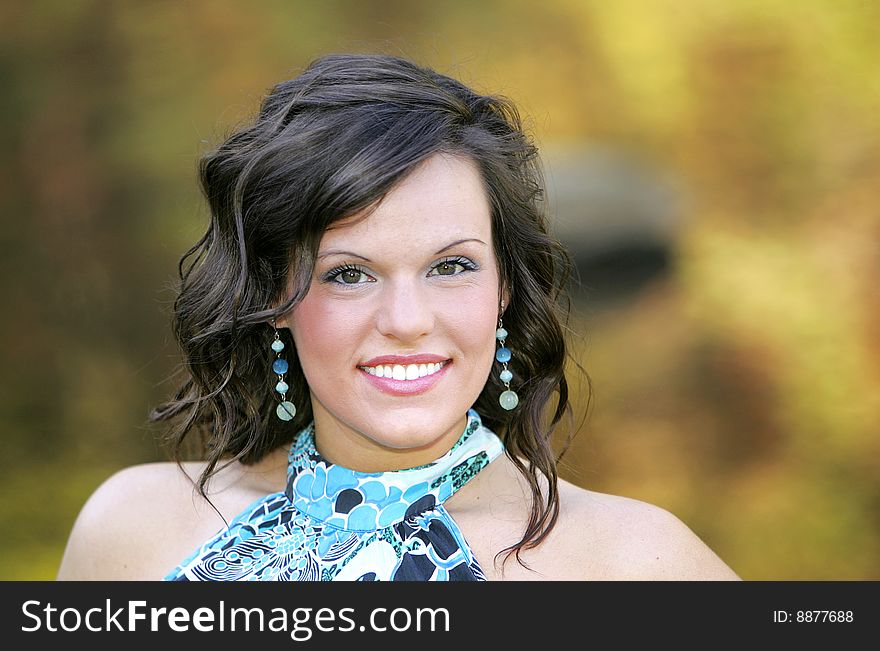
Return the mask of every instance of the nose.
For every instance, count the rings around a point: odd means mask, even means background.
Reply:
[[[381,334],[404,343],[414,342],[424,335],[430,333],[434,326],[434,311],[427,290],[416,282],[408,280],[387,282],[382,291],[376,314],[376,326]]]

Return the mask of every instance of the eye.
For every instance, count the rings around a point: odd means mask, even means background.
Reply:
[[[357,270],[351,269],[346,269],[337,276],[343,283],[348,284],[357,284],[360,277],[364,275],[363,273]]]
[[[466,258],[460,257],[446,259],[441,261],[434,266],[431,271],[435,272],[428,275],[435,275],[450,276],[457,275],[465,271],[470,271],[475,269],[476,265]]]
[[[365,282],[374,282],[368,274],[358,267],[350,265],[343,265],[343,266],[335,268],[327,272],[323,277],[324,281],[338,284],[351,286],[361,284]]]

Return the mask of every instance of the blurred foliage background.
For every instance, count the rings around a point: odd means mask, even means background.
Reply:
[[[111,2],[111,0],[0,3],[2,257],[3,296],[0,442],[0,579],[53,579],[71,526],[86,497],[110,474],[125,465],[165,459],[145,416],[174,387],[166,379],[180,361],[167,321],[178,257],[201,235],[207,219],[194,177],[199,154],[252,113],[263,93],[323,53],[347,51],[400,54],[516,102],[544,154],[551,214],[579,267],[571,329],[576,355],[593,378],[594,409],[564,461],[562,476],[582,486],[656,503],[679,516],[746,580],[880,579],[880,246],[880,3],[869,0],[718,0],[420,2],[399,0]],[[584,409],[586,388],[575,386],[576,401]]]

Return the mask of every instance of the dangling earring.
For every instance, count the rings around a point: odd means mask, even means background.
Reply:
[[[499,313],[498,329],[496,331],[496,335],[499,345],[495,356],[497,361],[502,364],[503,369],[498,376],[507,389],[499,396],[499,404],[506,410],[513,410],[518,404],[519,400],[518,395],[514,391],[510,389],[510,382],[513,377],[512,373],[508,368],[508,363],[511,358],[511,351],[505,346],[505,342],[508,332],[504,329],[501,314]],[[504,302],[502,299],[501,304],[501,313],[504,310]]]
[[[293,419],[296,413],[296,409],[293,403],[286,400],[286,395],[289,389],[288,384],[284,381],[284,376],[287,372],[289,368],[288,362],[280,356],[286,345],[281,341],[279,333],[275,325],[275,321],[273,318],[272,323],[274,331],[274,339],[271,345],[272,350],[276,353],[276,358],[273,363],[272,368],[279,379],[274,389],[281,395],[281,400],[276,409],[276,413],[279,419],[285,421],[289,421]]]

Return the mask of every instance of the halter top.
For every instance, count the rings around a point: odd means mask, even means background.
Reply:
[[[258,499],[169,573],[164,580],[298,580],[319,581],[356,580],[364,581],[485,580],[485,576],[459,528],[442,504],[505,450],[499,437],[483,425],[477,412],[470,408],[464,432],[448,452],[431,463],[409,469],[369,473],[355,471],[326,461],[316,450],[313,422],[299,433],[290,447],[286,489]]]

